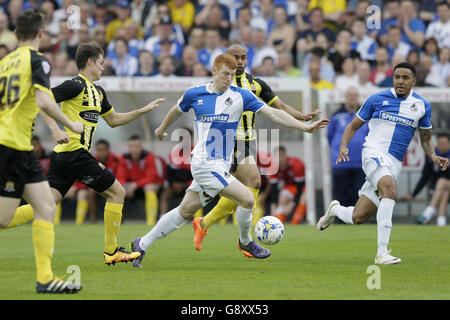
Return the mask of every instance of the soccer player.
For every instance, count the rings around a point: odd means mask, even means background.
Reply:
[[[387,248],[392,227],[392,216],[397,197],[397,190],[396,181],[400,172],[404,156],[416,129],[418,128],[423,149],[436,165],[440,166],[441,170],[446,170],[448,163],[448,159],[436,155],[431,140],[431,107],[428,101],[412,90],[416,82],[415,67],[409,63],[403,62],[395,66],[393,76],[394,88],[382,91],[369,97],[350,124],[346,128],[342,136],[337,163],[349,161],[348,152],[348,145],[355,133],[365,122],[369,121],[369,132],[366,138],[362,154],[362,166],[366,176],[366,181],[359,192],[359,199],[354,207],[345,207],[335,200],[331,202],[324,216],[321,217],[317,225],[318,230],[323,230],[332,224],[336,216],[344,222],[350,224],[361,224],[376,212],[377,217],[378,249],[374,264],[396,264],[401,262],[400,258],[392,256]]]
[[[33,148],[31,144],[33,124],[38,113],[46,114],[77,134],[83,133],[83,124],[79,122],[74,122],[61,112],[54,100],[50,87],[50,74],[51,68],[47,59],[37,51],[43,35],[43,21],[41,13],[33,9],[22,12],[16,19],[16,33],[20,46],[1,60],[0,65],[0,205],[0,229],[32,221],[32,235],[37,271],[36,293],[74,293],[81,290],[81,286],[77,287],[54,276],[51,266],[54,243],[54,227],[53,222],[55,211],[55,205],[49,185],[33,152]],[[28,219],[21,215],[15,215],[16,209],[20,203],[22,196],[30,205],[35,213],[34,218]],[[69,138],[66,133],[60,133],[57,140],[61,142],[68,142]]]
[[[104,210],[105,236],[104,261],[107,265],[130,261],[137,258],[140,254],[127,252],[124,248],[117,246],[117,238],[121,222],[125,191],[122,186],[108,170],[93,157],[90,150],[100,114],[110,127],[114,127],[126,124],[157,107],[164,99],[157,99],[143,107],[127,113],[116,113],[107,98],[104,89],[93,83],[100,79],[104,66],[104,53],[100,46],[94,42],[78,44],[75,59],[79,72],[78,76],[66,81],[51,90],[57,103],[61,103],[61,109],[69,118],[84,123],[84,129],[81,133],[77,132],[66,126],[65,130],[70,137],[70,142],[64,145],[60,144],[55,147],[52,154],[48,178],[53,194],[54,203],[59,203],[75,181],[80,181],[106,198],[106,202]],[[56,137],[62,131],[53,120],[48,117],[42,116]],[[20,206],[16,213],[33,217],[33,210],[31,206]]]
[[[236,148],[231,171],[236,178],[250,189],[257,201],[258,196],[261,185],[261,178],[256,161],[256,143],[255,112],[246,109],[243,113],[238,125]],[[299,120],[309,121],[321,111],[317,110],[309,114],[305,115],[283,102],[264,81],[244,72],[247,65],[247,52],[245,48],[237,44],[229,47],[227,52],[235,57],[237,64],[236,72],[233,82],[235,86],[246,89],[252,92],[270,106],[284,111]],[[201,250],[203,238],[207,235],[207,231],[209,227],[235,211],[238,205],[229,198],[222,197],[214,208],[204,218],[195,218],[193,222],[194,230],[194,245],[197,250]]]
[[[131,245],[133,251],[142,254],[133,263],[134,267],[139,267],[148,247],[157,240],[166,236],[178,228],[193,216],[195,212],[219,194],[230,199],[238,204],[236,215],[240,233],[238,247],[247,257],[260,259],[270,257],[270,251],[258,245],[251,237],[250,233],[253,209],[255,198],[250,190],[229,173],[231,158],[234,149],[236,132],[242,113],[246,111],[257,112],[279,124],[307,132],[313,132],[326,126],[330,120],[324,119],[308,124],[297,120],[285,112],[273,108],[269,108],[248,90],[237,87],[231,86],[237,66],[236,59],[231,55],[226,53],[220,55],[215,59],[212,70],[214,82],[188,89],[175,105],[170,110],[159,127],[155,131],[158,138],[162,139],[167,136],[166,129],[182,115],[192,109],[195,113],[195,124],[198,140],[192,153],[191,172],[194,180],[188,189],[180,205],[163,216],[152,230],[141,238],[133,239]]]

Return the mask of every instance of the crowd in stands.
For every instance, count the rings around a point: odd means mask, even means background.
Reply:
[[[158,0],[98,0],[0,0],[0,59],[18,45],[13,31],[15,18],[21,11],[34,7],[43,10],[45,17],[45,32],[40,49],[53,64],[52,76],[75,76],[77,72],[74,57],[78,43],[94,40],[104,48],[106,59],[104,75],[151,77],[206,76],[211,73],[211,63],[217,55],[223,53],[230,44],[239,43],[248,48],[248,60],[247,71],[258,76],[309,77],[313,88],[337,88],[343,92],[351,86],[361,89],[392,86],[391,77],[395,63],[407,61],[416,66],[419,86],[448,87],[450,82],[450,11],[448,0],[360,0],[338,0],[332,1],[310,0],[172,0],[168,1]]]

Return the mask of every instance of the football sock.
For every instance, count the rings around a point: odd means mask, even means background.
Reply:
[[[6,229],[13,228],[13,227],[28,223],[29,222],[33,221],[34,217],[34,212],[32,207],[28,204],[29,205],[24,205],[17,208],[15,212],[14,216],[12,220]]]
[[[157,223],[152,229],[152,230],[142,237],[139,243],[141,249],[145,250],[157,240],[162,238],[166,236],[177,229],[187,221],[187,220],[182,217],[179,213],[178,207],[167,213],[161,217]]]
[[[247,209],[242,207],[238,207],[236,211],[236,217],[238,224],[240,235],[240,241],[242,245],[248,245],[252,240],[250,233],[252,220],[252,214],[253,208]]]
[[[446,216],[438,216],[437,219],[437,226],[445,226],[446,224]]]
[[[105,237],[105,253],[113,253],[118,246],[117,243],[117,238],[119,231],[121,223],[122,215],[123,204],[117,203],[106,202],[104,210]]]
[[[84,221],[88,211],[88,201],[86,200],[79,200],[77,201],[76,214],[76,224],[78,225],[82,225]]]
[[[387,253],[387,247],[389,243],[389,240],[392,227],[392,216],[394,207],[396,202],[394,200],[387,198],[383,198],[380,202],[377,213],[377,220],[378,242],[378,247],[377,256],[381,256]]]
[[[59,225],[61,221],[61,217],[62,211],[61,202],[59,202],[56,206],[54,222],[55,225]]]
[[[306,204],[304,203],[300,203],[295,210],[293,216],[291,223],[294,224],[300,224],[303,220],[305,216],[306,212]]]
[[[34,247],[35,258],[37,270],[37,281],[43,284],[47,283],[53,279],[53,273],[51,267],[51,262],[52,254],[54,246],[54,225],[49,222],[41,220],[35,220],[32,224],[32,239]]]
[[[201,217],[203,216],[203,209],[201,208],[194,214],[194,218]]]
[[[255,204],[253,216],[252,221],[252,225],[255,225],[258,221],[260,219],[264,216],[264,211],[262,207],[261,208],[260,204],[258,200]]]
[[[425,220],[430,220],[435,214],[437,210],[435,210],[437,209],[431,206],[427,206],[423,212],[422,215],[427,219]]]
[[[158,210],[158,200],[157,193],[154,191],[147,191],[149,192],[145,192],[145,203],[146,217],[147,225],[154,225],[156,221]]]
[[[211,226],[225,217],[233,212],[233,211],[237,206],[237,204],[232,200],[222,196],[216,205],[207,215],[203,217],[202,222],[202,227],[205,231],[206,230]]]
[[[254,214],[252,216],[252,224],[255,224],[258,220],[259,218],[257,217],[262,217],[260,208],[258,199],[258,195],[260,190],[256,188],[248,187],[249,190],[253,193],[254,199],[254,205],[253,210]],[[255,214],[257,213],[258,215]]]
[[[353,216],[354,206],[346,207],[338,205],[334,205],[330,211],[330,214],[335,216],[337,217],[345,223],[348,224],[354,224],[352,217]]]

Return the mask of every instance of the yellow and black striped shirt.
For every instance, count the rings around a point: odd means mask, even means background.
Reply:
[[[50,77],[51,66],[47,59],[40,53],[30,46],[22,46],[17,49],[6,56],[0,61],[0,144],[21,151],[30,151],[33,149],[31,143],[32,132],[35,119],[40,110],[36,102],[35,93],[35,88],[52,95],[50,88]]]
[[[272,90],[262,79],[256,78],[246,72],[240,75],[236,75],[233,81],[234,85],[248,90],[264,101],[266,104],[270,105],[279,98]],[[245,140],[247,141],[256,139],[255,118],[255,113],[250,111],[245,111],[242,115],[238,125],[237,134],[237,140]]]
[[[57,103],[61,103],[61,109],[71,121],[77,122],[79,121],[83,123],[85,127],[82,134],[73,133],[69,128],[64,128],[70,137],[70,142],[66,144],[59,144],[54,149],[55,152],[68,152],[83,148],[88,151],[91,149],[93,138],[98,122],[99,116],[105,116],[115,110],[108,101],[104,89],[99,86],[92,83],[85,77],[81,74],[71,80],[67,80],[60,85],[52,89],[53,94]]]

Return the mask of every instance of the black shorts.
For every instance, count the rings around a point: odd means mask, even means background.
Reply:
[[[96,191],[100,193],[106,190],[114,183],[115,179],[114,175],[93,157],[92,154],[84,149],[79,149],[71,152],[52,153],[50,159],[50,165],[47,177],[51,187],[57,190],[64,196],[75,181],[81,182]]]
[[[178,182],[187,183],[194,178],[192,176],[190,170],[178,168],[174,168],[169,165],[167,167],[167,179],[170,185],[175,182]]]
[[[0,196],[15,198],[21,198],[26,184],[46,181],[46,178],[37,159],[34,155],[33,151],[21,151],[1,145],[0,146]]]
[[[230,171],[233,173],[237,170],[238,165],[246,158],[252,155],[256,162],[257,159],[257,140],[255,139],[253,140],[236,140],[233,157],[233,161],[231,165]]]

